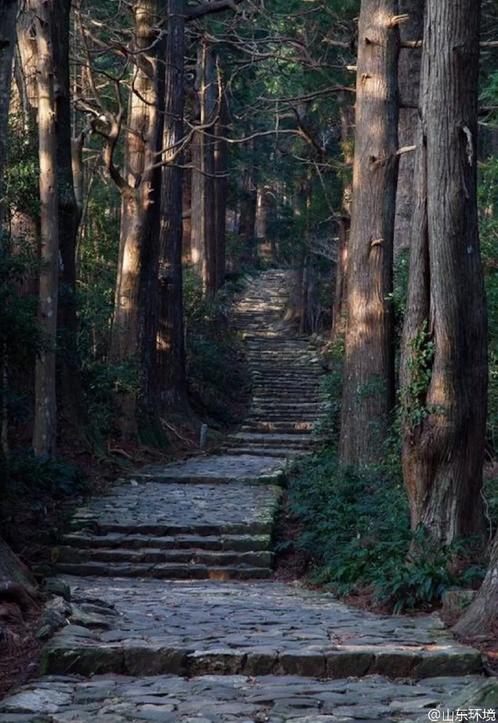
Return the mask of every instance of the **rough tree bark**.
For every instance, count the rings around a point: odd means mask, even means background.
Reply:
[[[357,74],[356,128],[351,230],[349,240],[347,294],[346,300],[347,320],[340,443],[341,463],[361,466],[379,461],[393,403],[394,374],[392,340],[392,314],[388,296],[392,289],[393,238],[398,157],[397,126],[398,122],[397,62],[399,50],[399,35],[397,26],[398,4],[396,0],[362,0],[359,28]]]
[[[421,54],[421,48],[402,47],[400,52],[398,74],[400,97],[399,126],[399,147],[407,147],[415,144],[418,121],[418,105],[420,78]],[[414,195],[413,191],[415,164],[415,155],[412,151],[400,156],[399,165],[394,240],[394,256],[409,247],[411,230],[411,222],[414,210]],[[400,35],[402,43],[422,40],[423,34],[423,25],[425,0],[399,0],[399,13],[408,15],[408,20],[400,25]]]
[[[482,531],[481,492],[486,412],[487,379],[486,314],[478,230],[476,188],[477,116],[479,50],[479,3],[474,0],[427,0],[426,8],[420,103],[421,124],[417,144],[417,172],[418,184],[411,250],[409,289],[404,331],[401,375],[404,416],[403,471],[411,506],[413,528],[423,524],[436,539],[444,543]],[[434,32],[434,28],[445,28],[444,32]]]
[[[455,626],[454,631],[460,636],[467,639],[478,638],[485,639],[495,634],[498,623],[498,534],[492,546],[489,567],[484,581],[475,599]]]
[[[148,295],[157,280],[159,220],[159,188],[160,174],[156,171],[161,115],[159,107],[157,61],[157,0],[141,0],[133,4],[135,57],[136,66],[133,73],[128,115],[128,129],[125,145],[125,159],[126,179],[115,176],[122,195],[120,246],[110,357],[115,364],[134,360],[138,371],[137,392],[122,393],[120,403],[121,410],[120,423],[121,433],[125,438],[137,435],[137,414],[140,408],[150,414],[156,404],[154,383],[155,369],[155,332],[151,332],[148,314],[151,310]]]
[[[36,455],[54,456],[56,452],[57,418],[56,385],[56,346],[58,299],[59,257],[58,200],[57,175],[57,137],[55,117],[55,95],[54,86],[55,76],[53,38],[54,4],[52,0],[29,0],[29,8],[32,13],[33,28],[36,36],[37,58],[37,89],[38,111],[40,213],[41,232],[38,317],[43,339],[43,346],[37,358],[35,373],[35,412],[33,436],[33,448]]]
[[[157,355],[161,402],[161,412],[168,414],[182,414],[189,413],[185,365],[183,302],[182,244],[183,224],[182,180],[183,174],[180,157],[175,162],[162,167],[160,254],[159,287],[160,299],[160,315],[157,338]],[[184,0],[167,0],[168,19],[165,64],[165,100],[163,148],[171,149],[170,156],[175,153],[184,135],[184,120],[185,4]],[[167,152],[164,160],[169,161]]]

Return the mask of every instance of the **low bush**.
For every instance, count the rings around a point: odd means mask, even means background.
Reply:
[[[444,591],[452,586],[473,583],[484,572],[467,561],[473,558],[470,542],[445,548],[430,542],[423,527],[413,534],[410,529],[409,508],[402,482],[394,480],[382,471],[363,473],[339,467],[335,450],[325,450],[300,465],[289,484],[289,506],[301,523],[301,532],[296,544],[298,549],[306,552],[313,558],[316,566],[310,578],[312,582],[329,586],[340,595],[347,595],[369,590],[377,603],[387,605],[396,612],[428,608],[439,602]]]

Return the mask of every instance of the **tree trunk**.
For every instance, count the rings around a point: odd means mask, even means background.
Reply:
[[[175,162],[162,168],[160,259],[159,284],[160,288],[160,316],[157,338],[158,373],[160,382],[161,412],[184,414],[189,411],[189,406],[186,383],[183,310],[182,234],[183,230],[182,214],[183,210],[182,195],[183,171],[181,167],[182,160],[178,157]],[[165,66],[166,70],[165,93],[165,118],[163,138],[163,147],[172,149],[170,156],[175,152],[184,135],[184,102],[185,0],[168,0],[168,22]]]
[[[411,249],[409,293],[405,321],[401,375],[404,418],[403,463],[404,478],[411,506],[413,529],[422,523],[441,543],[450,543],[461,537],[482,532],[483,519],[481,497],[486,411],[487,381],[486,314],[478,231],[476,190],[477,114],[479,52],[479,4],[473,0],[427,0],[421,82],[421,125],[418,142],[417,175],[419,179]],[[435,33],[433,28],[445,28],[445,33]]]
[[[343,161],[347,168],[345,181],[343,181],[341,214],[338,220],[339,240],[335,276],[335,287],[332,311],[332,339],[344,333],[344,307],[346,296],[347,276],[348,245],[351,222],[352,182],[349,174],[354,162],[353,134],[354,130],[354,108],[349,105],[343,105],[341,109],[341,146]]]
[[[215,168],[214,151],[215,143],[212,137],[215,128],[209,125],[213,122],[216,105],[216,70],[213,52],[207,43],[203,41],[199,47],[197,59],[196,85],[198,109],[198,122],[205,129],[196,133],[192,149],[192,250],[194,267],[200,277],[204,294],[209,297],[213,296],[216,290],[216,229],[215,206],[215,181],[214,176]]]
[[[56,91],[55,96],[56,110],[57,155],[58,165],[57,169],[59,216],[59,236],[61,265],[59,285],[59,357],[61,385],[61,401],[65,417],[72,422],[72,431],[81,434],[86,418],[84,407],[80,373],[80,362],[77,344],[78,324],[76,301],[76,261],[75,257],[77,233],[81,214],[76,200],[73,179],[69,55],[70,15],[71,3],[66,0],[55,0],[54,5],[57,21],[53,26],[54,57],[56,73]]]
[[[398,9],[396,0],[362,0],[359,28],[357,74],[356,129],[351,231],[349,241],[347,295],[347,319],[340,447],[340,456],[342,463],[360,466],[378,462],[382,454],[382,444],[386,435],[394,396],[393,339],[391,306],[388,297],[392,289],[393,240],[397,173],[397,135],[398,113],[397,70],[399,38],[395,20]]]
[[[35,413],[33,437],[33,448],[36,455],[55,456],[57,427],[56,380],[56,346],[58,299],[59,255],[58,202],[57,177],[57,144],[54,85],[55,75],[52,25],[54,16],[54,4],[48,0],[30,0],[29,7],[32,13],[33,27],[36,34],[37,60],[38,133],[39,139],[41,245],[40,253],[39,302],[38,312],[40,328],[43,336],[43,346],[36,361],[35,380]]]
[[[460,636],[466,639],[478,638],[485,639],[495,636],[498,623],[498,535],[496,535],[491,551],[491,557],[489,567],[484,581],[475,599],[453,629]]]
[[[420,78],[421,49],[413,48],[401,48],[399,62],[398,78],[400,94],[399,129],[399,147],[407,147],[415,144],[418,121],[418,105]],[[412,151],[400,155],[399,166],[394,241],[394,256],[409,247],[411,230],[411,222],[414,210],[414,195],[413,191],[415,164],[415,155]],[[421,40],[423,36],[423,25],[425,0],[399,0],[399,13],[409,15],[408,21],[401,24],[400,31],[401,41],[412,41]]]
[[[127,391],[121,395],[120,429],[125,438],[137,435],[137,413],[139,408],[151,415],[156,403],[154,387],[155,365],[155,329],[153,329],[155,303],[150,303],[157,284],[160,176],[156,167],[161,115],[159,107],[157,61],[157,0],[141,0],[133,5],[136,51],[135,60],[136,66],[133,74],[128,116],[128,130],[125,146],[125,160],[128,185],[122,191],[122,200],[119,260],[111,344],[111,360],[115,363],[135,361],[138,374],[136,392]]]
[[[243,264],[253,265],[256,261],[257,256],[256,241],[256,225],[257,199],[258,193],[254,169],[252,165],[252,153],[248,168],[245,171],[243,176],[241,193],[240,206],[239,236],[242,244],[241,257]],[[251,149],[254,153],[254,144],[251,142]]]
[[[218,82],[218,91],[222,98],[220,112],[220,117],[215,127],[214,169],[217,176],[215,182],[215,212],[216,266],[216,289],[220,288],[224,283],[226,267],[226,215],[228,180],[226,176],[228,172],[228,143],[224,139],[228,132],[228,110],[221,78]]]

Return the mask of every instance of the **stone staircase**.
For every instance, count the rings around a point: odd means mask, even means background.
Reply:
[[[76,512],[71,521],[71,528],[51,557],[56,560],[53,572],[81,576],[125,577],[186,580],[266,579],[271,577],[273,564],[272,528],[280,493],[278,486],[254,487],[253,481],[265,481],[283,470],[288,459],[311,450],[315,440],[313,432],[322,410],[320,394],[320,368],[307,339],[293,337],[282,320],[287,297],[286,272],[272,271],[252,283],[234,310],[234,323],[244,339],[253,388],[253,396],[248,416],[238,432],[230,435],[220,454],[194,458],[183,464],[147,469],[130,481],[124,481]]]
[[[40,676],[0,703],[0,723],[121,723],[132,721],[157,721],[161,723],[284,723],[319,723],[342,721],[414,721],[441,720],[446,709],[489,708],[498,703],[497,688],[484,677],[480,653],[455,641],[436,615],[399,616],[379,615],[342,604],[330,594],[272,580],[272,532],[288,461],[313,449],[323,408],[320,396],[320,365],[307,339],[293,336],[282,321],[286,297],[286,271],[268,271],[253,280],[234,311],[234,320],[245,339],[254,397],[247,417],[216,454],[195,456],[183,462],[147,468],[76,510],[60,545],[50,552],[57,578],[51,585],[71,599],[68,623],[43,648]],[[55,597],[53,604],[67,613],[67,603]]]

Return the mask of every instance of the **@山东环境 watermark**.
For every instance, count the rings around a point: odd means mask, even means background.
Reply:
[[[428,712],[427,716],[429,721],[433,721],[441,723],[459,723],[463,721],[498,721],[498,709],[490,708],[467,708],[454,710],[448,709],[433,709]]]

